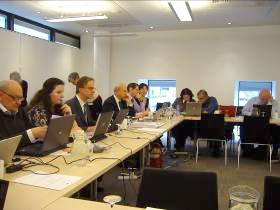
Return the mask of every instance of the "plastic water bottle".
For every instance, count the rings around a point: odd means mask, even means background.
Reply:
[[[85,166],[87,162],[87,158],[89,157],[89,146],[85,140],[86,140],[84,131],[83,130],[79,130],[74,133],[74,141],[71,153],[72,157],[73,164],[81,166]]]
[[[178,103],[176,106],[176,115],[179,116],[180,114],[180,107]]]

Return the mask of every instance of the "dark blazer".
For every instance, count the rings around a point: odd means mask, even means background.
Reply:
[[[113,95],[112,95],[104,101],[102,109],[102,113],[103,112],[115,111],[114,112],[112,119],[114,120],[118,114],[119,113],[119,109],[116,101]],[[120,109],[129,109],[129,111],[128,115],[131,116],[135,116],[135,111],[133,107],[128,107],[126,101],[121,100],[120,103]]]
[[[23,80],[22,81],[21,85],[22,87],[24,101],[23,99],[21,106],[24,107],[27,105],[27,97],[28,85],[27,81]]]
[[[23,135],[19,145],[19,147],[25,146],[31,143],[27,134],[26,130],[27,130],[33,127],[25,111],[21,108],[20,108],[18,112],[16,114],[12,115],[7,114],[0,110],[0,138],[1,140],[7,138],[18,135]]]
[[[89,103],[89,107],[92,117],[96,122],[97,120],[99,115],[102,111],[102,100],[101,96],[99,96],[91,103]]]
[[[93,119],[91,115],[91,113],[87,104],[85,107],[85,110],[87,114],[87,122],[81,106],[77,97],[75,95],[75,97],[67,101],[66,104],[67,104],[71,107],[72,113],[76,115],[76,118],[75,118],[78,125],[78,126],[84,130],[87,130],[88,127],[91,126],[95,125],[96,123]]]

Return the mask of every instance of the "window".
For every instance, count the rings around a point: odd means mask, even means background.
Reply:
[[[138,83],[145,83],[149,86],[149,90],[148,95],[150,107],[151,111],[155,111],[157,103],[169,102],[172,104],[176,98],[176,80],[138,80]]]
[[[3,15],[0,14],[0,28],[6,28],[7,24],[7,16]]]
[[[76,38],[69,36],[59,33],[56,32],[55,35],[55,42],[61,44],[73,47],[79,48],[80,46],[80,40],[77,38]]]
[[[25,34],[39,38],[46,40],[50,40],[50,30],[46,29],[43,28],[26,22],[15,19],[14,24],[14,31]]]
[[[271,92],[273,97],[275,98],[276,81],[238,81],[236,82],[235,95],[235,105],[240,106],[244,106],[247,102],[247,101],[253,97],[259,96],[258,95],[261,89],[267,89]]]

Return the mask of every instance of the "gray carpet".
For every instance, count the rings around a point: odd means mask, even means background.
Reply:
[[[206,146],[202,147],[197,165],[194,159],[190,159],[186,160],[183,156],[172,160],[168,155],[165,155],[164,162],[164,167],[171,169],[197,171],[209,171],[217,173],[218,179],[219,210],[224,210],[228,209],[228,202],[229,200],[228,191],[232,186],[241,185],[247,185],[256,189],[262,194],[263,192],[263,182],[265,176],[270,175],[278,176],[280,173],[280,164],[272,164],[272,173],[269,172],[269,165],[263,161],[254,160],[246,158],[241,158],[240,169],[237,169],[237,157],[235,153],[230,152],[227,166],[224,165],[224,157],[216,158],[211,157]],[[103,181],[99,184],[105,189],[104,193],[100,193],[98,199],[101,200],[105,195],[114,194],[120,194],[124,199],[124,188],[123,181],[117,180],[117,177],[120,171],[120,167],[116,167],[103,176]],[[127,181],[126,179],[125,184],[126,193],[125,200],[121,203],[128,205],[135,205],[137,197],[137,193],[140,181],[141,180],[135,180]],[[187,150],[192,151],[193,149],[191,145],[187,145]],[[262,209],[262,200],[260,200],[259,205],[260,209]]]

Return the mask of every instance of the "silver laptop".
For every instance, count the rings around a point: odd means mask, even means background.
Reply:
[[[0,159],[4,160],[5,165],[6,165],[12,162],[12,158],[13,158],[17,148],[19,144],[22,137],[22,135],[19,135],[17,136],[2,140],[0,140]]]
[[[202,107],[202,103],[190,102],[188,103],[186,103],[185,116],[198,117],[202,116],[201,115]]]

